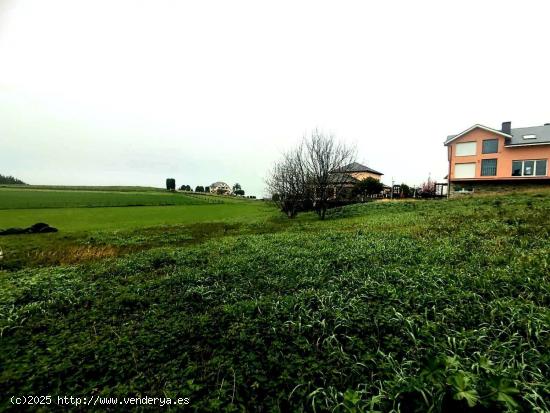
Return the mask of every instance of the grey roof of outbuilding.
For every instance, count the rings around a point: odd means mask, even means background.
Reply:
[[[336,172],[334,172],[329,175],[329,182],[333,184],[354,184],[359,181],[359,180],[350,175],[346,173]]]
[[[476,125],[468,130],[457,135],[448,135],[444,145],[446,145],[451,142],[454,138],[467,132],[477,126],[500,134],[505,136],[506,146],[525,145],[550,144],[550,124],[547,124],[540,126],[517,128],[512,128],[510,135],[504,133],[500,130],[493,129],[482,125]],[[535,135],[537,138],[529,139],[523,139],[524,135]]]
[[[355,172],[367,172],[379,175],[383,175],[383,173],[377,171],[364,165],[354,162],[352,163],[347,165],[335,171],[336,172],[344,172],[348,173]]]

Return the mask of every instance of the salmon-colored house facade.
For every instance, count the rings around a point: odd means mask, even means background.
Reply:
[[[541,126],[511,129],[511,122],[503,122],[501,131],[477,124],[457,135],[450,135],[445,142],[448,149],[449,170],[448,174],[449,194],[485,192],[540,185],[550,185],[550,178],[548,168],[550,156],[550,123]]]

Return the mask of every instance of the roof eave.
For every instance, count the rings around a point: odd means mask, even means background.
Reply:
[[[550,145],[550,142],[535,142],[533,143],[528,143],[512,144],[508,144],[503,146],[509,148],[513,147],[517,147],[534,146],[546,145]]]
[[[444,146],[447,146],[452,142],[461,137],[465,135],[471,131],[477,128],[480,128],[499,135],[503,136],[507,138],[512,138],[512,135],[510,135],[498,130],[490,128],[480,124],[476,124],[471,127],[455,136],[451,139],[444,142]]]
[[[382,176],[383,175],[384,175],[383,173],[371,170],[372,171],[348,171],[344,173],[369,173]]]

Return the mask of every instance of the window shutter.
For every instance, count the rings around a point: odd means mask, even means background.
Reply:
[[[455,164],[455,171],[454,178],[474,178],[475,176],[476,163],[462,163],[460,164]]]
[[[460,143],[456,144],[456,156],[471,156],[476,155],[476,142],[463,142],[465,143]]]

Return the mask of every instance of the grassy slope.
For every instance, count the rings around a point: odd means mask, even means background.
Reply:
[[[548,411],[550,326],[550,219],[550,198],[545,194],[453,201],[372,204],[333,211],[329,220],[315,223],[306,215],[294,222],[265,219],[267,210],[247,224],[233,224],[205,243],[175,247],[152,242],[148,251],[81,266],[53,267],[0,273],[0,366],[0,387],[8,394],[119,394],[190,396],[193,408],[210,411],[251,409],[290,410],[335,408],[340,402],[359,411],[371,408],[386,411],[392,408],[448,411],[467,408],[467,401],[495,412],[518,405],[527,410]],[[93,245],[147,244],[161,232],[169,240],[190,235],[188,226],[155,232],[137,231],[96,234]]]

